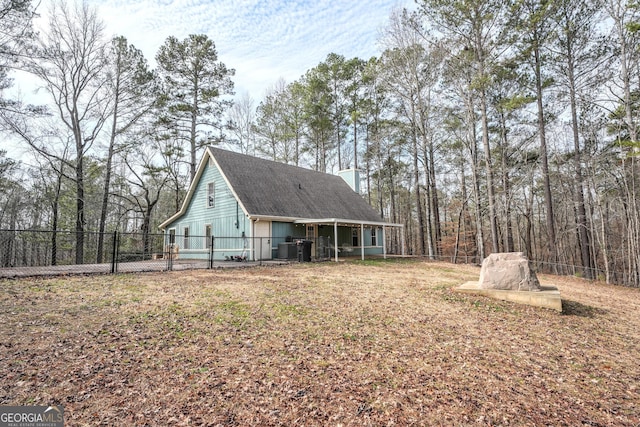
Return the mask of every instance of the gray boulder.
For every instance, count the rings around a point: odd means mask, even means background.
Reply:
[[[508,290],[529,291],[541,291],[540,284],[534,271],[532,270],[529,262],[522,252],[513,252],[511,253],[495,253],[491,254],[483,260],[479,282],[479,288],[484,289]]]

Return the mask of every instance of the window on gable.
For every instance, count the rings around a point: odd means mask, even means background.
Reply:
[[[211,208],[215,207],[215,184],[214,182],[210,182],[207,186],[207,208]]]

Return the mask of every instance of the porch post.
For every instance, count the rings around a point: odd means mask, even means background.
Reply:
[[[337,240],[338,230],[338,225],[337,221],[334,221],[334,242],[335,258],[335,262],[338,262],[338,244]]]
[[[255,229],[255,220],[251,220],[250,223],[250,232],[251,234],[249,238],[249,246],[250,246],[249,250],[251,255],[251,258],[254,262],[256,258],[255,255],[255,247],[254,243]]]
[[[386,243],[386,229],[383,225],[383,227],[381,227],[382,231],[382,236],[383,248],[383,258],[385,259],[387,258]]]
[[[402,256],[405,256],[405,247],[404,230],[404,226],[403,224],[400,228],[401,232],[401,242],[402,252]]]
[[[361,223],[360,236],[361,255],[361,259],[363,262],[365,258],[364,249],[364,225],[365,224]]]

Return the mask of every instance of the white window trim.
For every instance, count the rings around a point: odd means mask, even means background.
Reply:
[[[208,223],[206,224],[204,224],[204,234],[205,242],[204,247],[208,249],[210,248],[211,237],[213,234],[213,229],[212,224]],[[210,233],[210,234],[211,235],[207,236],[207,227],[209,227]]]
[[[205,201],[207,208],[215,208],[215,181],[212,181],[207,183],[206,199]],[[214,191],[210,191],[211,188]]]
[[[307,225],[306,227],[306,231],[305,236],[307,239],[314,240],[314,242],[317,237],[318,231],[318,229],[316,224],[312,224],[314,225]]]
[[[183,229],[183,235],[182,233],[183,239],[183,249],[187,250],[190,249],[190,241],[191,237],[190,232],[190,227],[188,226],[184,226]]]

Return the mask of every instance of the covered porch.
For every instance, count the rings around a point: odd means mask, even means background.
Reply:
[[[378,250],[382,249],[382,256],[386,259],[388,252],[386,242],[386,234],[388,229],[395,228],[399,228],[401,237],[404,225],[384,222],[368,221],[360,221],[336,218],[317,218],[313,219],[296,219],[293,224],[305,225],[307,228],[307,235],[309,236],[310,227],[317,231],[319,227],[328,227],[331,239],[330,256],[334,261],[338,262],[340,257],[351,257],[359,255],[363,261],[368,250],[371,254],[372,249]],[[352,236],[346,236],[339,231],[346,228],[352,230]],[[405,255],[404,239],[400,238],[401,254]],[[365,243],[365,236],[367,236],[369,245]],[[378,235],[377,230],[381,230],[381,236]],[[370,232],[368,234],[364,233],[366,229]]]

